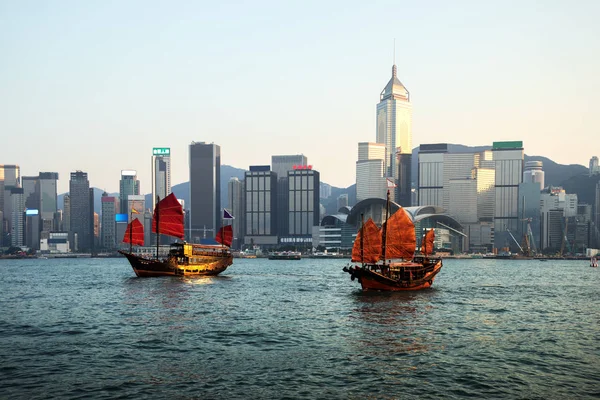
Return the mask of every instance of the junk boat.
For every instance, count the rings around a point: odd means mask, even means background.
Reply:
[[[132,245],[144,246],[144,227],[138,219],[133,219],[128,225],[122,242],[130,243],[129,252],[119,250],[129,261],[135,273],[139,277],[168,276],[214,276],[222,272],[233,263],[233,258],[230,250],[233,234],[231,225],[226,225],[221,228],[215,239],[220,245],[191,244],[184,242],[178,242],[171,244],[168,256],[164,259],[158,259],[160,234],[166,235],[180,239],[184,239],[183,208],[173,193],[157,202],[152,221],[152,232],[157,233],[156,255],[154,259],[141,256],[133,253]],[[230,214],[224,210],[225,218]],[[130,211],[137,214],[137,210]]]
[[[352,253],[352,262],[361,264],[343,268],[343,271],[349,273],[352,280],[358,280],[362,287],[363,291],[401,291],[425,289],[431,287],[436,276],[442,268],[442,259],[429,257],[433,253],[434,229],[428,230],[422,239],[421,255],[415,256],[416,240],[414,224],[405,210],[401,208],[388,218],[390,210],[389,190],[388,189],[386,207],[386,220],[380,229],[371,218],[363,222],[355,240]]]

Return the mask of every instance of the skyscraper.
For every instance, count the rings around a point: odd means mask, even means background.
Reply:
[[[116,248],[116,224],[115,219],[118,207],[116,198],[112,196],[108,196],[107,192],[104,192],[101,199],[102,214],[101,229],[101,247],[108,250]]]
[[[91,244],[92,233],[90,229],[92,225],[90,207],[90,190],[87,172],[78,171],[70,173],[70,234],[73,251],[83,252],[91,250]]]
[[[369,198],[386,198],[386,192],[385,166],[386,148],[384,144],[379,143],[362,142],[358,144],[358,159],[356,163],[356,196],[357,202]]]
[[[12,223],[12,219],[10,195],[10,190],[14,187],[20,187],[20,167],[17,165],[0,165],[0,209],[3,213],[3,217],[0,221],[0,232],[2,233],[0,236],[0,246],[9,246],[11,241],[2,242],[6,235],[10,235]]]
[[[39,209],[40,204],[39,181],[39,176],[23,176],[21,180],[22,182],[22,187],[24,191],[25,207],[28,209]]]
[[[525,165],[523,176],[523,183],[538,183],[540,191],[544,189],[544,181],[545,175],[543,169],[543,161],[527,161]]]
[[[405,160],[406,155],[412,155],[412,106],[410,102],[410,94],[397,77],[397,66],[393,65],[391,78],[380,95],[380,101],[377,105],[376,134],[376,141],[385,145],[386,151],[384,163],[384,173],[386,177],[391,177],[397,183],[400,170],[403,177],[411,177],[410,166],[410,161]],[[410,192],[410,188],[399,187],[398,192],[405,195]],[[402,163],[402,169],[399,168],[398,163]]]
[[[296,169],[297,168],[308,168],[307,157],[301,154],[295,155],[278,155],[272,156],[270,172],[275,174],[277,181],[277,188],[272,188],[272,193],[277,195],[277,200],[276,198],[277,209],[276,213],[277,227],[275,233],[281,235],[286,234],[288,230],[288,206],[289,202],[288,197],[289,193],[288,188],[288,172]]]
[[[152,211],[156,204],[157,195],[161,200],[171,193],[171,169],[170,148],[153,148],[152,163],[152,207],[151,205]]]
[[[220,211],[221,207],[220,186],[220,173],[221,163],[220,146],[213,143],[209,144],[202,142],[192,142],[190,145],[189,166],[190,164],[190,226],[189,241],[193,243],[198,243],[202,237],[213,238],[221,225],[221,218]]]
[[[419,146],[418,159],[418,205],[432,205],[443,206],[444,172],[444,156],[448,151],[448,146],[445,144],[423,144]]]
[[[24,227],[25,201],[23,188],[15,187],[11,187],[10,191],[11,213],[11,246],[24,246]]]
[[[276,175],[267,164],[263,166],[250,166],[249,171],[245,172],[244,184],[245,192],[245,225],[244,240],[246,245],[259,245],[272,247],[278,245],[278,237],[277,233],[278,225],[277,191],[280,186]]]
[[[271,171],[275,173],[278,179],[287,179],[287,172],[294,170],[294,167],[301,166],[307,166],[307,157],[301,154],[297,155],[278,155],[272,156]]]
[[[59,227],[55,225],[56,214],[58,210],[57,181],[59,178],[58,173],[54,172],[39,172],[39,188],[40,204],[39,206],[40,216],[42,220],[41,229],[46,232],[59,230]]]
[[[522,141],[514,141],[512,142],[494,142],[492,151],[495,168],[495,203],[494,226],[494,246],[497,248],[510,247],[513,252],[517,251],[518,247],[510,235],[511,232],[514,235],[520,225],[518,211],[518,191],[519,185],[523,180],[523,166],[524,154]]]
[[[121,170],[120,191],[120,213],[130,213],[127,207],[128,201],[128,195],[140,195],[140,183],[137,177],[137,172],[134,170]],[[155,202],[155,199],[152,201]]]
[[[288,223],[288,228],[287,232],[279,232],[280,239],[279,240],[280,244],[303,244],[308,245],[312,243],[312,235],[313,227],[318,226],[320,219],[319,204],[320,175],[318,171],[310,169],[296,169],[287,173],[288,179],[288,213],[287,217]]]

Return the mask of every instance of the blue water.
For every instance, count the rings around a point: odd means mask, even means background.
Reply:
[[[126,259],[32,260],[0,260],[0,398],[168,398],[172,399],[291,398],[357,399],[372,398],[599,398],[600,390],[600,269],[589,268],[589,261],[549,261],[447,260],[432,289],[405,293],[362,293],[342,270],[347,260],[270,261],[265,259],[239,259],[219,277],[194,279],[180,278],[136,278]]]

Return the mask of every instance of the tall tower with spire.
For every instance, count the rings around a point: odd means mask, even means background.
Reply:
[[[392,76],[380,95],[380,101],[377,105],[376,138],[377,143],[385,144],[384,174],[388,177],[392,178],[397,186],[396,190],[393,194],[394,200],[403,206],[411,206],[411,172],[410,168],[412,155],[412,109],[409,92],[397,77],[397,68],[395,63],[392,68]]]

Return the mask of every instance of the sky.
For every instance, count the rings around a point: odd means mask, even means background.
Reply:
[[[590,157],[599,155],[600,31],[600,1],[311,1],[72,1],[0,1],[0,164],[20,164],[22,177],[45,171],[59,172],[58,192],[67,192],[70,171],[87,171],[91,186],[117,193],[121,170],[137,169],[143,194],[150,192],[152,147],[171,147],[173,185],[189,180],[188,154],[190,142],[216,143],[221,146],[221,163],[239,168],[270,164],[271,155],[304,154],[326,183],[342,188],[354,184],[358,142],[375,141],[375,110],[382,90],[390,78],[395,55],[399,78],[411,93],[413,148],[424,143],[457,143],[474,146],[505,140],[523,140],[526,155],[542,155],[559,163],[588,165]]]

